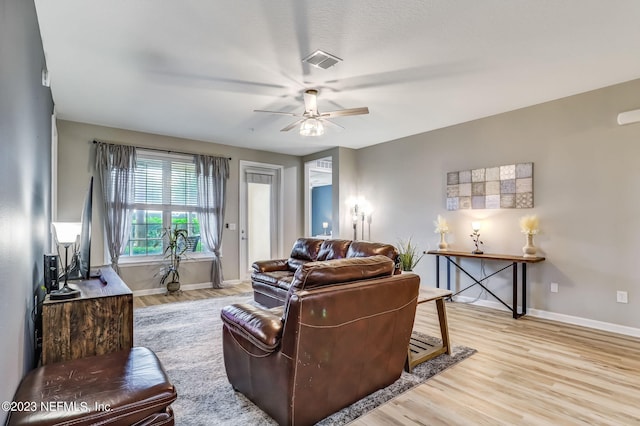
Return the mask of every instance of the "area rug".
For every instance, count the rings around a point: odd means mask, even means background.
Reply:
[[[172,303],[134,309],[134,345],[148,347],[156,353],[177,390],[178,398],[172,405],[178,425],[276,425],[276,422],[241,394],[233,390],[226,377],[222,351],[222,323],[219,315],[222,307],[234,303],[251,303],[251,294],[245,294],[203,300]],[[324,426],[344,425],[400,394],[416,386],[474,353],[474,349],[454,345],[451,356],[444,354],[415,367],[411,373],[403,372],[401,377],[393,384],[376,392],[317,423]]]

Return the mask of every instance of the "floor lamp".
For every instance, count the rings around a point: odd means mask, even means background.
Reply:
[[[61,289],[50,292],[50,300],[61,300],[75,298],[80,295],[80,291],[72,288],[68,286],[68,275],[69,271],[68,258],[68,250],[71,245],[75,243],[81,232],[81,223],[69,222],[53,222],[52,227],[56,243],[64,246],[65,252],[64,286]]]
[[[355,204],[352,209],[352,215],[353,235],[354,233],[353,240],[356,241],[357,239],[357,231],[358,213],[359,211],[358,204]]]

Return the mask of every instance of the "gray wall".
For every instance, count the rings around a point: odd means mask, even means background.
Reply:
[[[434,232],[433,220],[441,213],[449,222],[452,232],[447,237],[453,250],[472,251],[470,221],[483,219],[482,239],[486,253],[520,253],[525,240],[519,229],[518,219],[525,214],[539,215],[541,232],[534,240],[547,261],[529,267],[529,306],[544,311],[636,328],[640,327],[640,285],[635,264],[640,244],[638,213],[640,209],[640,124],[619,126],[615,119],[619,112],[640,108],[640,80],[631,82],[499,115],[366,148],[357,151],[358,191],[374,205],[372,229],[374,239],[392,242],[411,236],[421,249],[437,249],[438,236]],[[445,211],[446,172],[509,164],[534,161],[535,208],[523,210],[471,210]],[[416,268],[424,285],[435,285],[435,259],[427,255]],[[510,302],[510,276],[490,278],[490,287]],[[616,304],[616,290],[629,291],[629,304]],[[465,295],[491,301],[491,297],[471,291]],[[550,282],[559,283],[559,293],[550,293]],[[490,273],[496,265],[487,261],[486,270]],[[478,262],[468,261],[469,267],[477,270]]]
[[[339,234],[341,238],[348,239],[353,239],[352,215],[351,208],[358,196],[356,165],[357,151],[352,149],[340,147],[337,150],[336,160],[334,164],[333,174],[335,183],[334,186],[338,193],[337,197],[338,199]],[[358,232],[358,239],[361,239],[361,228]]]
[[[285,252],[298,235],[303,235],[303,161],[330,155],[334,162],[334,201],[341,238],[353,238],[348,208],[351,197],[365,197],[374,208],[370,239],[394,243],[409,236],[424,250],[437,248],[438,236],[433,233],[433,220],[440,213],[450,222],[452,231],[447,237],[452,249],[471,250],[470,221],[483,220],[482,238],[486,253],[519,253],[525,242],[517,221],[525,214],[538,214],[542,230],[534,239],[546,262],[529,267],[528,306],[542,314],[549,313],[636,328],[640,325],[640,285],[634,277],[632,256],[640,245],[640,235],[633,219],[640,206],[637,196],[640,171],[636,164],[640,153],[640,125],[618,126],[615,118],[619,112],[639,108],[640,80],[358,150],[338,148],[301,158],[63,121],[58,122],[60,138],[59,179],[59,220],[77,220],[90,169],[92,138],[121,142],[233,156],[227,222],[238,222],[238,159],[285,165],[286,183]],[[474,210],[447,212],[445,206],[446,172],[530,161],[534,163],[535,208],[525,210]],[[226,279],[235,279],[238,273],[238,232],[225,231],[224,263]],[[148,271],[132,268],[125,276],[136,290],[156,286]],[[503,274],[489,279],[490,288],[507,301],[511,301],[510,274]],[[416,268],[425,285],[435,285],[435,260],[427,255]],[[205,281],[208,265],[199,265],[200,273],[194,268],[193,282]],[[463,295],[492,303],[494,299],[473,289]],[[103,252],[101,234],[94,241],[94,264]],[[617,289],[629,292],[629,304],[618,304],[615,297]],[[549,293],[550,282],[559,282],[559,293]],[[458,274],[454,276],[454,284],[461,286],[468,282]],[[476,262],[465,261],[470,269],[479,272]],[[484,271],[491,273],[497,264],[488,262]]]
[[[62,120],[58,120],[58,221],[78,221],[89,178],[93,173],[95,153],[93,139],[111,142],[188,152],[227,156],[231,157],[225,223],[239,223],[239,160],[253,161],[284,166],[284,250],[287,254],[295,239],[302,234],[302,199],[303,165],[300,157],[284,155],[217,144],[150,134]],[[133,290],[158,289],[157,265],[139,264],[122,266],[122,277]],[[223,268],[225,280],[233,280],[239,278],[239,231],[225,230],[223,236]],[[105,255],[102,222],[101,192],[96,180],[95,188],[91,263],[97,266],[105,263]],[[211,261],[193,262],[181,274],[181,284],[194,284],[210,282]]]
[[[34,362],[33,323],[31,318],[34,291],[43,281],[43,254],[49,251],[49,237],[51,178],[51,117],[53,106],[50,90],[41,86],[41,70],[45,64],[44,56],[33,2],[24,0],[0,0],[0,183],[0,247],[0,288],[2,292],[0,299],[0,401],[10,401],[24,373],[32,367]],[[7,413],[0,411],[0,422],[4,423]]]

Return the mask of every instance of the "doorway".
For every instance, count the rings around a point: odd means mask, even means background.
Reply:
[[[240,224],[239,240],[240,252],[240,279],[248,279],[252,263],[258,260],[274,259],[281,257],[282,227],[282,166],[245,161],[240,160],[240,210],[239,214]]]
[[[307,236],[322,238],[330,238],[333,234],[334,223],[333,214],[332,157],[327,157],[305,163],[305,186],[307,189],[305,196],[305,227]]]

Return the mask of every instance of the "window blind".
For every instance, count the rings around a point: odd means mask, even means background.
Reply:
[[[156,206],[193,207],[197,206],[197,186],[195,168],[193,161],[165,159],[147,158],[139,154],[136,166],[135,183],[135,205]]]

